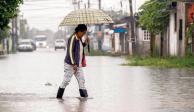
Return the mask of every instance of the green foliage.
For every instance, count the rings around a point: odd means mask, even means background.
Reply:
[[[0,0],[0,27],[1,33],[7,33],[7,28],[9,28],[8,25],[10,21],[10,19],[16,16],[17,16],[18,9],[19,5],[24,1],[22,0]],[[2,37],[1,35],[0,39]],[[0,34],[3,35],[5,34]]]
[[[145,28],[150,32],[156,34],[157,34],[165,30],[169,23],[169,19],[170,11],[167,9],[169,9],[169,5],[174,1],[177,1],[175,0],[150,0],[146,2],[140,7],[140,11],[139,16],[140,14],[139,20],[140,26],[144,27]]]
[[[187,32],[187,36],[188,38],[192,38],[192,36],[194,32],[194,24],[193,24],[189,26]]]
[[[3,30],[0,30],[0,41],[5,38],[9,36],[10,32],[9,34],[9,29],[7,28]]]

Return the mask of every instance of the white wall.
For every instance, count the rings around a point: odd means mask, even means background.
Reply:
[[[177,56],[178,55],[177,50],[177,46],[178,48],[177,43],[178,45],[177,40],[178,42],[177,37],[177,32],[175,30],[175,14],[173,13],[171,13],[170,17],[169,28],[170,32],[169,33],[169,42],[170,46],[169,44],[169,50],[170,56]]]
[[[103,50],[111,50],[111,46],[112,48],[111,43],[111,35],[104,35],[104,39],[102,47]]]
[[[120,37],[119,33],[115,33],[115,52],[120,52],[121,50],[120,43],[120,39],[119,35]]]
[[[102,47],[103,50],[112,50],[112,43],[111,45],[112,41],[111,38],[111,34],[109,33],[110,29],[105,29],[104,32],[104,39]]]
[[[138,41],[143,41],[143,37],[144,33],[142,29],[143,28],[139,28],[137,29],[138,31],[138,35],[137,33],[138,37],[137,35]]]

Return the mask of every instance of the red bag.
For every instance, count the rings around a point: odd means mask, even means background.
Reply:
[[[83,55],[82,62],[82,67],[86,67],[86,57],[87,56]]]

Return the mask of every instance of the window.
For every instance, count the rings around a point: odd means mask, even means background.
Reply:
[[[183,20],[181,18],[179,21],[179,40],[182,40],[183,38]]]
[[[174,16],[176,17],[174,17],[175,21],[174,19],[175,23],[175,33],[177,30],[177,14],[176,12]]]
[[[147,30],[143,30],[143,41],[150,41],[150,34]]]

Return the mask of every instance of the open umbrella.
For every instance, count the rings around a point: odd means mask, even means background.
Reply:
[[[113,23],[113,21],[110,16],[105,13],[101,10],[93,9],[79,9],[81,10],[76,10],[69,13],[64,19],[59,26],[61,27],[64,26],[74,26],[80,24],[92,25],[93,24],[104,24]],[[90,47],[88,44],[88,52],[90,52]]]
[[[101,10],[93,9],[79,9],[81,10],[76,10],[69,13],[64,19],[59,26],[72,26],[80,24],[85,24],[89,25],[94,24],[100,24],[113,23],[113,21],[110,16],[105,13]]]

